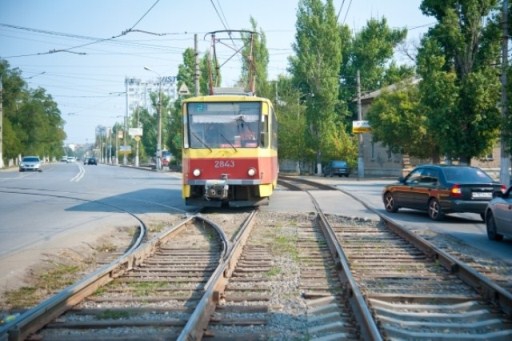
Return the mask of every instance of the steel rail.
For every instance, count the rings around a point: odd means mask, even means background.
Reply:
[[[335,233],[316,200],[309,191],[305,191],[310,197],[317,211],[317,217],[321,229],[326,239],[330,251],[340,271],[338,272],[341,283],[348,286],[348,290],[345,294],[360,329],[362,339],[367,340],[379,341],[383,339],[362,292],[353,276],[349,266],[349,262]]]
[[[293,181],[306,184],[317,188],[320,190],[338,190],[336,187],[326,184],[321,183],[306,179],[289,176],[287,176],[279,175],[278,182],[278,184],[280,184],[284,186],[293,190],[304,190],[298,186],[291,183],[289,182],[293,182]],[[279,181],[280,178],[283,181]]]
[[[512,313],[512,293],[508,291],[491,280],[478,272],[463,262],[453,257],[446,252],[442,250],[423,238],[404,228],[386,216],[379,215],[388,228],[423,252],[429,258],[438,261],[445,269],[459,278],[465,283],[470,286],[486,299],[497,306],[505,313],[511,315]]]
[[[190,340],[201,340],[208,325],[211,316],[214,312],[217,304],[221,298],[231,276],[242,253],[242,250],[252,230],[254,223],[257,210],[253,210],[242,225],[236,236],[234,241],[223,259],[208,282],[205,292],[186,324],[177,340],[181,341]]]
[[[0,340],[24,340],[31,334],[37,331],[72,307],[80,302],[83,298],[93,294],[96,290],[139,265],[147,258],[161,245],[181,231],[188,224],[197,217],[191,216],[168,231],[162,233],[146,244],[142,245],[137,248],[133,247],[125,254],[112,262],[102,267],[79,282],[68,287],[56,295],[51,297],[35,307],[27,311],[10,323],[4,326],[0,330]],[[137,239],[141,241],[142,237]]]

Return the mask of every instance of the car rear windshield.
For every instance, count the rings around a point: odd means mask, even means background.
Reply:
[[[346,167],[347,165],[345,161],[333,161],[332,164],[333,167]]]
[[[486,183],[493,182],[492,178],[480,169],[468,167],[448,167],[443,169],[447,182],[472,183]]]

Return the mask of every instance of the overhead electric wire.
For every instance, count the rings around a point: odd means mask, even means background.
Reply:
[[[143,19],[156,5],[161,0],[156,0],[155,2],[142,16],[132,27],[126,30],[115,36],[109,38],[105,38],[97,39],[91,42],[71,47],[63,49],[53,49],[46,52],[42,52],[33,54],[14,56],[8,57],[11,58],[22,57],[40,55],[44,55],[62,52],[81,54],[87,54],[84,52],[77,52],[71,51],[76,49],[99,43],[116,39],[129,33],[140,23]],[[39,33],[45,33],[44,30],[28,29],[35,32],[39,30]],[[13,25],[2,24],[2,26],[20,28]],[[76,34],[74,38],[79,37]]]
[[[345,14],[344,21],[343,19],[343,24],[345,24],[349,11],[351,6],[352,0],[350,0],[349,4],[348,5],[347,10]]]
[[[221,22],[225,30],[229,30],[227,23],[228,22],[225,22],[219,12],[219,11],[216,6],[213,0],[210,0],[210,2],[212,5],[217,15],[217,16]],[[220,7],[220,4],[219,5]]]
[[[343,0],[341,4],[337,15],[336,22],[338,22],[343,6],[344,6],[345,0]]]

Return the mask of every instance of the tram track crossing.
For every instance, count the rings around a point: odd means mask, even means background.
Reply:
[[[509,293],[498,285],[486,283],[484,294],[457,277],[454,270],[461,266],[451,258],[438,258],[441,253],[438,249],[429,252],[423,249],[429,242],[421,241],[416,249],[406,238],[386,229],[389,222],[379,222],[334,216],[324,216],[316,203],[318,212],[306,214],[274,213],[258,213],[251,223],[240,223],[253,213],[221,214],[214,212],[192,215],[183,223],[200,229],[209,224],[216,230],[224,230],[221,245],[211,246],[215,238],[205,237],[202,243],[210,246],[214,255],[208,253],[210,264],[222,264],[214,270],[206,265],[203,269],[202,284],[196,284],[195,309],[191,310],[184,305],[178,309],[176,318],[150,322],[141,317],[136,323],[115,321],[120,330],[146,325],[150,330],[177,327],[160,335],[181,340],[216,339],[280,339],[284,336],[306,337],[310,339],[335,337],[375,340],[409,338],[441,339],[451,334],[441,334],[435,328],[453,329],[453,337],[504,339],[510,336]],[[117,281],[121,278],[128,283],[142,273],[150,282],[153,275],[164,277],[182,267],[193,269],[201,252],[184,247],[185,242],[174,238],[168,240],[180,245],[179,252],[192,262],[187,265],[186,260],[145,262],[137,256],[114,272]],[[125,305],[118,307],[110,307],[110,317],[118,315],[131,316],[155,312],[169,317],[169,309],[164,305],[141,313],[140,307],[144,302],[121,297],[126,294],[124,289],[112,289],[110,293]],[[390,287],[385,280],[393,277],[408,278],[410,288],[427,283],[426,278],[434,278],[434,288],[446,287],[447,291],[437,296],[436,292],[413,297],[404,283]],[[385,240],[390,242],[385,248],[396,248],[395,253],[411,256],[405,263],[388,270],[375,258],[384,259],[382,254],[373,254]],[[110,321],[99,322],[98,313],[91,324],[83,323],[87,331],[95,322],[105,328],[110,325]],[[81,315],[96,312],[96,308],[77,302],[76,306],[84,305]],[[55,329],[59,323],[63,325],[63,318],[59,317],[43,330]],[[15,330],[10,339],[21,339],[20,327]],[[487,323],[471,321],[476,316],[489,318]],[[94,298],[103,293],[101,288],[87,303],[104,300]],[[355,252],[361,245],[362,239],[369,252]],[[308,183],[301,188],[309,193],[315,184]],[[421,273],[419,283],[414,283],[414,274]],[[156,288],[155,292],[170,292],[169,288]],[[388,293],[378,290],[388,286],[393,289]],[[150,248],[166,244],[159,240]],[[245,233],[241,232],[244,225],[251,226]],[[434,319],[440,316],[446,319],[442,323]],[[115,335],[107,335],[107,339],[120,339]],[[410,318],[415,314],[421,317],[420,321]],[[74,328],[83,332],[79,322]],[[80,309],[75,308],[67,313],[76,313]],[[389,263],[398,264],[397,260],[389,259]],[[446,317],[451,317],[455,322],[447,322]],[[186,297],[192,302],[194,293]],[[437,303],[446,300],[445,307]],[[190,231],[186,235],[190,238],[194,234]],[[341,241],[341,245],[335,246],[336,240]],[[450,292],[455,287],[457,295]],[[352,282],[352,271],[356,285]],[[406,310],[415,311],[407,315]]]

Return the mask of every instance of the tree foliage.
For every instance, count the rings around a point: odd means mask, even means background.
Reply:
[[[392,153],[402,153],[422,158],[436,157],[438,154],[438,149],[436,141],[428,129],[427,122],[427,118],[421,110],[419,103],[419,88],[406,82],[399,85],[397,89],[386,91],[377,98],[373,103],[367,115],[367,119],[372,127],[372,134],[373,142],[380,142],[389,149]]]
[[[260,29],[259,34],[257,33],[252,35],[252,46],[250,40],[251,38],[249,34],[243,34],[244,47],[242,53],[243,57],[242,62],[242,69],[240,83],[243,84],[249,84],[249,80],[250,70],[253,70],[255,81],[255,91],[258,96],[265,97],[270,97],[270,89],[268,81],[268,74],[267,69],[269,61],[269,54],[266,45],[266,37],[263,31]],[[251,30],[253,32],[257,32],[257,24],[254,18],[250,17]]]
[[[3,87],[2,95],[3,113],[3,156],[7,159],[14,159],[21,155],[38,155],[42,157],[57,158],[63,154],[63,143],[66,137],[64,130],[64,122],[57,104],[49,94],[42,88],[30,89],[22,77],[21,71],[17,69],[11,69],[6,61],[0,59],[0,77]]]
[[[442,154],[459,160],[464,163],[469,163],[472,157],[481,155],[491,149],[498,135],[499,121],[499,84],[498,71],[494,66],[499,60],[500,43],[499,14],[496,0],[454,0],[450,1],[434,0],[424,0],[420,7],[424,14],[433,16],[439,21],[423,39],[417,60],[418,72],[422,79],[420,86],[421,105],[427,116],[429,131],[436,137]]]
[[[178,73],[177,77],[178,85],[178,89],[184,84],[189,90],[191,94],[195,94],[195,51],[191,48],[187,48],[183,54],[183,63],[178,66]]]
[[[333,135],[332,131],[336,126],[337,115],[335,110],[338,102],[338,92],[339,88],[338,75],[341,62],[341,39],[332,0],[326,1],[325,6],[321,0],[301,0],[298,7],[296,29],[296,40],[292,46],[296,55],[290,58],[290,69],[295,85],[301,93],[309,97],[305,103],[306,107],[306,123],[307,129],[304,133],[306,140],[306,147],[305,152],[313,157],[317,163],[322,162],[322,152],[328,149],[329,141],[325,138]]]
[[[344,41],[347,45],[341,71],[340,72],[341,87],[340,96],[344,102],[349,103],[353,113],[357,112],[355,106],[354,98],[357,93],[357,73],[359,70],[361,89],[363,93],[377,90],[404,79],[414,76],[414,68],[411,66],[398,66],[393,60],[394,51],[397,46],[405,40],[407,33],[406,29],[392,29],[388,26],[386,18],[379,19],[370,19],[360,32],[356,33],[354,37],[347,37],[346,32],[343,32]]]
[[[293,85],[292,80],[288,77],[280,76],[275,83],[277,98],[274,98],[275,108],[277,115],[279,125],[278,134],[279,157],[284,160],[290,160],[305,161],[304,151],[306,147],[304,134],[306,122],[305,119],[305,108],[301,101],[301,93]]]

